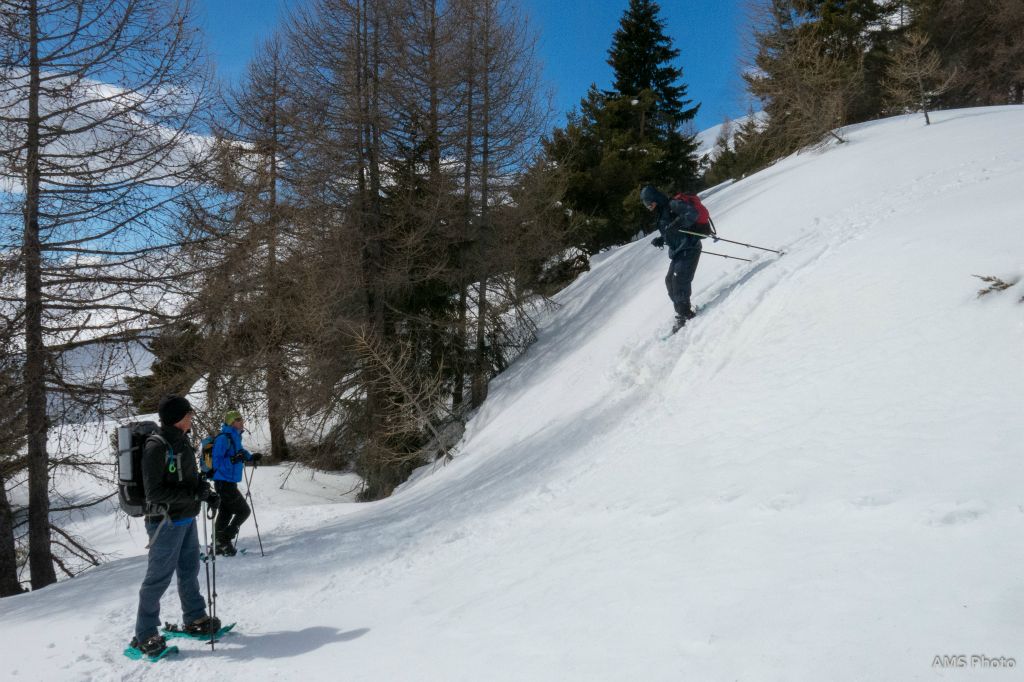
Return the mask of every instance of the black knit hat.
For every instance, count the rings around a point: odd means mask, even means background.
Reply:
[[[160,402],[158,408],[158,414],[161,422],[165,425],[173,425],[178,423],[189,413],[193,411],[192,407],[187,399],[179,396],[171,395],[163,398]]]

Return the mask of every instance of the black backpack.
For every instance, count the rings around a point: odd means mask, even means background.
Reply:
[[[152,437],[166,444],[168,461],[172,458],[176,460],[174,464],[168,467],[168,471],[176,471],[181,479],[180,455],[175,454],[170,446],[159,433],[159,427],[154,421],[132,422],[118,428],[116,434],[117,451],[116,462],[119,506],[127,515],[134,517],[146,516],[146,498],[143,478],[142,463],[143,451],[147,441]]]

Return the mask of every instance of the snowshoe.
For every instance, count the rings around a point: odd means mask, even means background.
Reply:
[[[175,646],[167,646],[165,638],[158,634],[150,637],[139,643],[138,638],[133,638],[128,648],[123,651],[124,655],[134,660],[146,659],[155,662],[169,655],[178,653],[179,649]]]
[[[210,618],[202,624],[203,618],[183,627],[174,624],[166,623],[163,629],[163,634],[168,638],[186,638],[207,641],[216,641],[235,627],[235,623],[222,626],[218,618]]]
[[[215,634],[221,628],[221,622],[217,617],[204,616],[186,625],[182,628],[182,632],[189,635],[196,636],[209,636]]]
[[[216,546],[216,554],[226,556],[236,556],[237,551],[231,542],[218,542]]]

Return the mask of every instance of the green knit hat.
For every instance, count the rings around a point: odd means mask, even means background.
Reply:
[[[224,416],[224,424],[231,425],[237,420],[243,419],[239,411],[235,410],[231,410],[226,412]]]

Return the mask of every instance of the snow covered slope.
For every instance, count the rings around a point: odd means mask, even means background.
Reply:
[[[539,342],[493,385],[489,400],[471,423],[456,461],[373,505],[302,504],[268,496],[277,484],[267,475],[254,491],[267,558],[254,554],[218,562],[218,613],[239,626],[215,651],[187,642],[180,657],[152,664],[124,659],[144,566],[140,533],[134,533],[135,554],[34,594],[0,600],[0,679],[109,680],[824,680],[1011,679],[1018,671],[970,669],[975,655],[1024,663],[1020,568],[1024,563],[1024,421],[1020,418],[1024,381],[1024,284],[978,298],[982,274],[1017,282],[1024,272],[1024,106],[940,112],[927,127],[918,115],[848,129],[849,144],[797,155],[714,194],[708,203],[722,236],[787,250],[749,264],[703,256],[694,287],[703,313],[680,333],[662,342],[672,317],[663,282],[668,259],[643,241],[615,250],[560,296],[561,307],[542,328]],[[706,250],[749,256],[757,253],[734,245],[705,243]],[[164,600],[164,619],[180,619],[173,589]],[[942,668],[942,658],[961,655],[968,670]],[[241,544],[255,546],[251,522]]]

